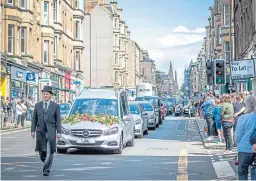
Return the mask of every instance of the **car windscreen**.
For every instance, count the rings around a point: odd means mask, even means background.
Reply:
[[[153,103],[154,105],[158,105],[158,98],[148,97],[140,97],[135,99],[137,100],[135,101],[147,101]]]
[[[61,104],[59,105],[60,107],[60,113],[67,113],[68,112],[70,108],[68,104]]]
[[[131,114],[140,114],[140,111],[138,105],[134,104],[132,104],[129,106]]]
[[[146,111],[153,111],[153,108],[151,104],[148,104],[145,103],[141,104],[145,112]]]
[[[105,115],[118,116],[118,107],[117,100],[109,99],[77,99],[75,102],[73,107],[72,108],[70,115],[72,115],[76,113],[80,114],[99,115]]]

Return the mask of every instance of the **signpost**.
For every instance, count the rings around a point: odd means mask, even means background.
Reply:
[[[253,78],[255,76],[254,65],[254,60],[244,60],[240,61],[234,61],[230,63],[231,75],[231,79],[233,80],[237,80],[237,79],[241,80],[242,79]]]

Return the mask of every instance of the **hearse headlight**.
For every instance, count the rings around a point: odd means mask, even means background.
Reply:
[[[70,134],[70,130],[69,130],[65,128],[61,127],[61,134],[68,135]]]
[[[116,134],[118,133],[118,128],[116,127],[109,129],[104,132],[103,135],[106,136]]]
[[[141,124],[141,120],[139,119],[135,121],[136,126],[137,125]]]

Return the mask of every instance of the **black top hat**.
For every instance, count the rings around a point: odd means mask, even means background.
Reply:
[[[50,86],[44,86],[43,90],[41,91],[44,92],[48,92],[52,94],[53,94],[52,87]]]

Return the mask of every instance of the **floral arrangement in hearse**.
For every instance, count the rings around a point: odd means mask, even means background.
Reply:
[[[105,124],[107,126],[112,126],[114,124],[118,124],[120,121],[118,117],[117,116],[105,115],[98,115],[80,114],[75,114],[67,117],[61,122],[64,124],[69,124],[73,125],[77,123],[84,122],[92,122],[96,123]]]

